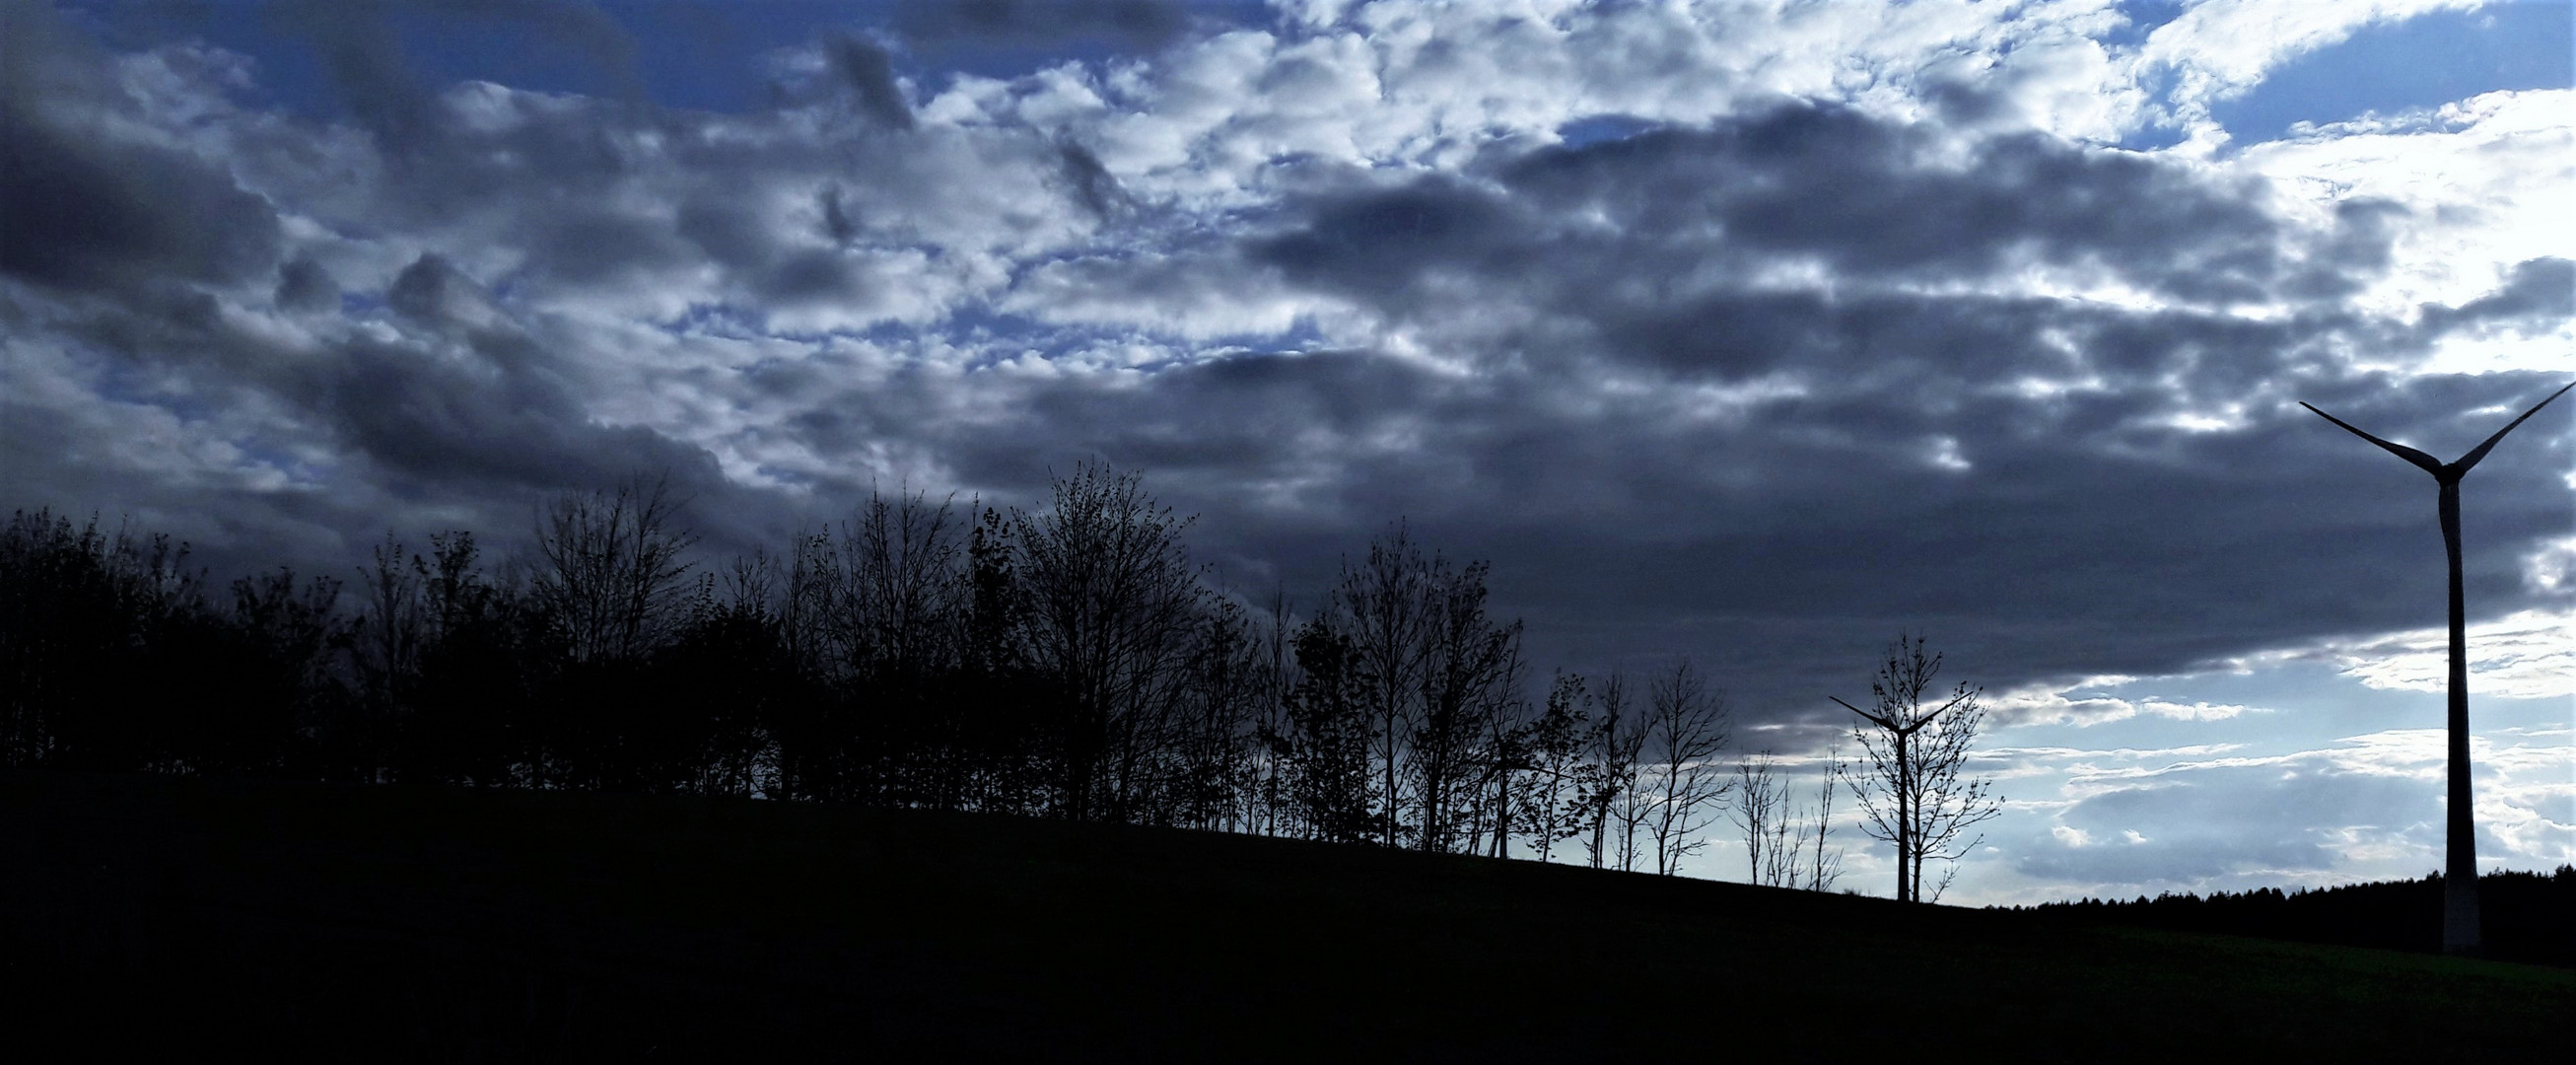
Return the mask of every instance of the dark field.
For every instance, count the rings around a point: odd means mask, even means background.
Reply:
[[[1908,1047],[1939,1055],[2098,1059],[2266,1049],[2313,1057],[2562,1050],[2576,1002],[2576,971],[2393,952],[2116,928],[2062,920],[1553,866],[1174,831],[689,798],[306,785],[121,776],[0,775],[0,863],[5,863],[7,1045],[63,1056],[260,1051],[345,1060],[735,1059],[766,1050],[811,1058],[1256,1059],[1602,1060],[1632,1053],[1714,1058],[1783,1050],[1838,1059]]]

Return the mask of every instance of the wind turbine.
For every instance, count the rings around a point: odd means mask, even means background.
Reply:
[[[2573,381],[2545,399],[2453,463],[2443,464],[2428,453],[2376,437],[2302,401],[2301,405],[2338,426],[2394,454],[2433,475],[2439,487],[2438,512],[2448,560],[2449,590],[2448,734],[2448,774],[2443,945],[2446,953],[2467,953],[2478,949],[2480,934],[2475,878],[2477,874],[2471,796],[2463,581],[2459,509],[2459,483],[2506,434],[2576,385]]]

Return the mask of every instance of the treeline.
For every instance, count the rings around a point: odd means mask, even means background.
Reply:
[[[771,552],[711,566],[696,562],[675,501],[654,484],[559,499],[540,513],[528,558],[496,565],[470,531],[441,532],[419,546],[389,536],[349,581],[281,570],[215,587],[167,537],[110,532],[45,511],[16,513],[0,536],[0,757],[8,767],[272,776],[316,780],[678,792],[1130,822],[1557,860],[1670,873],[1702,849],[1728,795],[1726,707],[1686,660],[1642,680],[1554,675],[1535,699],[1518,623],[1490,613],[1483,562],[1454,563],[1394,528],[1351,559],[1311,609],[1295,613],[1283,593],[1249,604],[1189,559],[1181,520],[1126,474],[1087,465],[1053,483],[1051,504],[1036,512],[875,495],[844,521]],[[1831,887],[1821,829],[1782,837],[1791,810],[1773,788],[1757,834],[1775,840],[1774,882]]]
[[[2275,887],[2202,895],[2169,893],[2129,900],[2088,899],[2027,907],[2030,911],[2168,930],[2204,932],[2426,952],[2441,951],[2442,875],[2433,872],[2418,880],[2379,882],[2283,892]],[[2483,955],[2495,959],[2576,966],[2576,865],[2562,865],[2551,874],[2515,871],[2482,874],[2478,879]]]

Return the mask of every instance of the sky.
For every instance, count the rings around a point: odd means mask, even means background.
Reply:
[[[279,564],[343,574],[381,537],[469,527],[506,545],[544,498],[662,471],[684,490],[710,556],[784,542],[882,487],[1031,506],[1053,472],[1104,459],[1189,515],[1193,550],[1230,588],[1315,601],[1343,559],[1398,522],[1449,557],[1490,559],[1496,608],[1520,619],[1539,669],[1646,671],[1688,654],[1728,693],[1738,744],[1811,775],[1892,636],[1917,633],[1993,708],[1976,763],[2008,801],[1945,900],[1975,904],[2419,877],[2441,861],[2443,568],[2431,479],[2300,409],[2300,401],[2448,459],[2576,375],[2576,40],[2569,3],[1823,3],[985,0],[964,3],[0,2],[0,505],[121,518],[186,539],[219,574]],[[2576,402],[2559,402],[2517,430],[2464,485],[2480,859],[2487,869],[2551,869],[2576,854]],[[1846,826],[1847,887],[1888,894],[1890,859]],[[1724,841],[1690,871],[1740,879],[1743,857]]]

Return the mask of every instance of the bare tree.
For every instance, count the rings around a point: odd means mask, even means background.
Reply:
[[[1775,886],[1782,885],[1795,858],[1783,859],[1783,852],[1788,850],[1786,809],[1789,785],[1772,774],[1776,759],[1773,752],[1766,750],[1737,763],[1729,820],[1740,830],[1748,858],[1748,883]]]
[[[1623,674],[1614,670],[1603,680],[1597,698],[1600,714],[1587,734],[1588,762],[1579,769],[1578,794],[1585,811],[1586,827],[1584,839],[1591,867],[1634,870],[1639,849],[1637,831],[1645,811],[1639,780],[1647,732],[1643,715],[1636,713],[1627,680]]]
[[[1984,717],[1980,689],[1962,683],[1936,703],[1928,703],[1943,656],[1926,653],[1923,640],[1900,633],[1872,679],[1873,709],[1864,710],[1838,698],[1832,700],[1861,717],[1866,724],[1852,726],[1867,763],[1863,772],[1842,771],[1860,804],[1866,833],[1896,846],[1899,901],[1922,901],[1921,871],[1927,860],[1954,861],[1973,848],[1979,837],[1960,842],[1966,831],[2000,813],[2001,799],[1991,793],[1991,779],[1966,777],[1963,773],[1969,750]]]
[[[927,503],[926,492],[903,493],[891,499],[872,490],[869,500],[843,526],[839,544],[838,618],[846,655],[872,673],[918,679],[946,661],[954,637],[949,622],[961,613],[954,602],[963,592],[959,541],[952,514],[953,497],[934,507]]]
[[[1357,567],[1345,563],[1340,581],[1326,605],[1343,616],[1336,628],[1349,642],[1351,669],[1345,680],[1358,686],[1360,700],[1371,718],[1374,770],[1380,777],[1378,820],[1380,842],[1390,847],[1401,845],[1403,785],[1409,774],[1408,741],[1427,687],[1422,680],[1437,599],[1433,563],[1425,561],[1400,522],[1390,534],[1372,543],[1365,561]]]
[[[1819,778],[1817,804],[1810,822],[1812,829],[1806,835],[1806,859],[1801,886],[1811,891],[1831,891],[1840,878],[1844,854],[1839,848],[1828,852],[1827,847],[1833,823],[1834,800],[1844,764],[1840,758],[1838,748],[1829,747]]]
[[[1526,792],[1517,812],[1518,829],[1534,843],[1539,861],[1551,861],[1554,846],[1584,832],[1590,823],[1582,791],[1586,737],[1591,699],[1581,675],[1560,672],[1555,678],[1540,717],[1528,724],[1522,744],[1528,772]]]
[[[1733,822],[1743,834],[1751,883],[1829,891],[1841,874],[1842,852],[1827,850],[1840,762],[1837,751],[1829,751],[1821,772],[1816,805],[1807,809],[1793,808],[1791,781],[1774,773],[1778,759],[1769,750],[1737,764],[1730,814]]]
[[[1730,784],[1714,759],[1728,742],[1727,711],[1723,699],[1712,693],[1686,657],[1651,682],[1646,729],[1653,770],[1646,825],[1655,847],[1656,872],[1676,876],[1683,859],[1707,846],[1700,834],[1716,815],[1713,808],[1726,796]]]
[[[1153,742],[1154,714],[1167,707],[1183,674],[1209,594],[1180,537],[1191,520],[1178,518],[1144,491],[1139,476],[1088,463],[1054,482],[1052,506],[1043,514],[1014,513],[1011,524],[1015,567],[1025,588],[1028,646],[1033,665],[1062,685],[1071,703],[1062,736],[1061,812],[1077,820],[1127,818],[1140,762]]]
[[[1293,835],[1341,843],[1364,841],[1381,831],[1375,804],[1379,801],[1371,764],[1373,709],[1366,703],[1360,665],[1351,638],[1334,628],[1334,617],[1329,611],[1300,626],[1294,639],[1298,678],[1288,693],[1284,728],[1268,739],[1272,757],[1282,763],[1283,817]]]
[[[611,492],[561,496],[539,513],[535,538],[543,566],[533,587],[538,601],[575,663],[635,656],[648,649],[681,603],[686,587],[683,578],[691,566],[680,557],[696,541],[691,533],[671,528],[681,503],[669,494],[666,480],[658,479],[647,485],[637,482],[622,483]]]
[[[361,567],[361,581],[357,589],[361,612],[353,633],[352,656],[368,694],[388,711],[398,705],[411,678],[417,675],[427,626],[422,600],[421,575],[405,563],[406,549],[389,530],[384,542],[373,548],[373,566]]]
[[[1510,732],[1512,709],[1522,677],[1518,623],[1497,623],[1485,612],[1487,563],[1473,562],[1453,573],[1434,556],[1425,586],[1427,618],[1422,674],[1423,691],[1409,745],[1409,778],[1419,819],[1417,843],[1425,851],[1448,851],[1469,837],[1474,802],[1487,775],[1477,763],[1497,745],[1479,745],[1489,737]],[[1496,835],[1498,854],[1507,847],[1508,831]]]
[[[1290,699],[1298,683],[1291,631],[1292,606],[1283,586],[1275,586],[1267,600],[1258,646],[1260,663],[1252,729],[1255,758],[1247,803],[1251,811],[1247,831],[1267,835],[1281,834],[1291,736]]]

